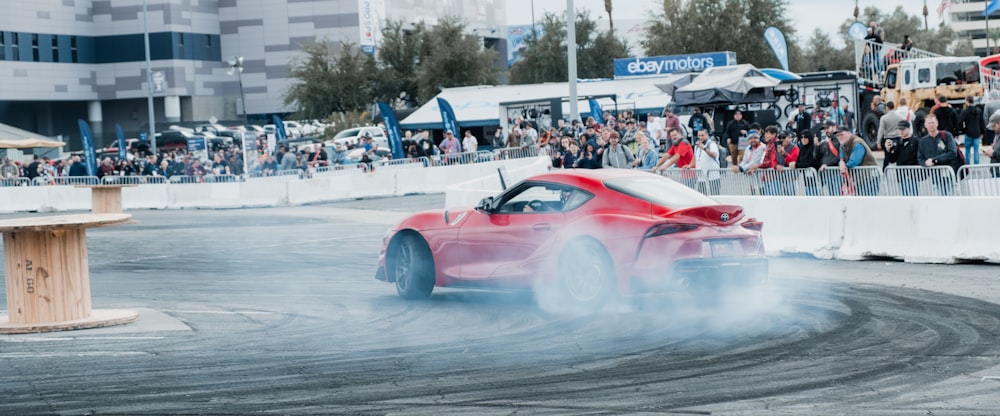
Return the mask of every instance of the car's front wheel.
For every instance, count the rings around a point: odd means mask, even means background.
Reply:
[[[615,278],[612,261],[602,246],[595,241],[587,240],[578,240],[570,243],[560,256],[558,273],[559,277],[559,283],[566,299],[575,305],[588,310],[595,310],[610,300],[616,292]]]
[[[398,294],[405,299],[424,299],[430,296],[433,289],[435,280],[432,255],[428,246],[420,237],[412,234],[402,235],[390,252],[389,262]]]

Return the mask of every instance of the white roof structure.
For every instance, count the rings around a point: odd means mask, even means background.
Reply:
[[[569,94],[568,82],[534,84],[445,88],[436,98],[443,98],[450,103],[460,126],[465,127],[494,126],[500,125],[500,103],[514,102],[541,101],[554,98],[566,98]],[[664,83],[664,77],[591,81],[582,81],[577,83],[577,94],[580,100],[578,110],[585,119],[590,110],[587,97],[617,95],[618,108],[634,110],[639,113],[653,112],[658,113],[670,102],[670,97],[655,85]],[[442,121],[436,99],[432,99],[400,122],[401,128],[408,129],[440,129]],[[615,103],[611,98],[601,98],[597,101],[606,109]],[[568,118],[568,104],[564,103],[564,115]]]

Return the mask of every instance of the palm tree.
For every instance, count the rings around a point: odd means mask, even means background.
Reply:
[[[998,50],[1000,50],[1000,45],[998,45],[998,41],[1000,41],[1000,29],[993,29],[989,31],[988,36],[993,42],[994,54],[999,53]]]

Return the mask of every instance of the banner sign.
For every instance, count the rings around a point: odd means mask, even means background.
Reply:
[[[386,103],[382,102],[378,102],[379,111],[382,115],[388,136],[388,140],[393,159],[403,159],[405,156],[402,144],[402,134],[396,117],[393,109]]]
[[[450,130],[458,137],[460,137],[459,126],[454,112],[450,104],[444,98],[437,98],[437,100],[442,120],[442,127],[444,131]]]
[[[386,16],[386,9],[385,0],[359,0],[359,13],[360,47],[362,51],[370,55],[374,55],[382,39],[382,23]]]
[[[721,52],[681,55],[661,56],[634,58],[622,58],[614,60],[615,78],[619,78],[664,75],[676,72],[700,72],[712,67],[737,65],[735,52],[726,51]]]
[[[789,70],[787,45],[785,37],[778,27],[771,26],[766,29],[764,33],[765,38],[778,60],[780,64],[785,71]]]
[[[94,146],[94,142],[91,130],[88,123],[82,119],[78,119],[78,124],[81,132],[82,148],[88,176],[96,176],[97,172],[97,167],[96,156]]]

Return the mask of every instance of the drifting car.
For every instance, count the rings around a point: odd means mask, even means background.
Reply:
[[[593,309],[620,295],[686,289],[700,299],[714,302],[724,289],[762,284],[767,281],[768,263],[762,243],[762,223],[744,215],[742,207],[720,203],[666,177],[646,172],[621,169],[569,169],[532,176],[494,196],[485,198],[473,209],[424,211],[413,215],[387,230],[378,261],[376,280],[394,283],[399,296],[409,299],[428,298],[434,287],[557,289],[552,292],[576,305]]]

